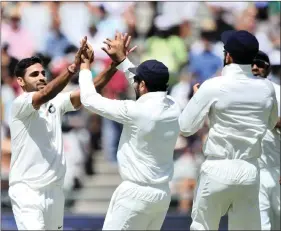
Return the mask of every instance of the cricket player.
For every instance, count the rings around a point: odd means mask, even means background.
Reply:
[[[203,83],[186,106],[179,118],[180,130],[186,137],[194,134],[203,124],[206,118],[209,118],[210,127],[208,137],[202,149],[206,159],[201,167],[199,179],[194,199],[192,211],[192,222],[190,230],[218,230],[220,218],[228,212],[229,230],[261,230],[259,207],[259,174],[258,159],[261,153],[261,141],[267,129],[273,129],[276,125],[278,119],[277,110],[277,103],[273,85],[269,80],[252,75],[251,65],[259,49],[259,43],[253,35],[245,31],[226,31],[221,35],[225,50],[224,65],[222,76],[209,79]]]
[[[91,73],[89,69],[89,65],[81,64],[79,76],[79,82],[81,94],[81,101],[84,106],[91,111],[107,118],[123,124],[123,129],[119,144],[117,156],[120,174],[123,181],[117,188],[112,196],[102,230],[160,230],[169,206],[171,198],[169,183],[173,175],[173,155],[174,149],[179,132],[178,118],[180,114],[180,109],[173,99],[167,95],[167,85],[169,78],[168,68],[162,63],[155,60],[149,60],[142,63],[136,68],[126,57],[124,53],[124,42],[122,34],[118,33],[115,40],[106,39],[105,43],[109,46],[103,49],[113,59],[113,65],[116,65],[117,69],[124,71],[129,82],[134,88],[136,95],[136,101],[130,100],[113,100],[105,98],[98,94],[91,80]]]
[[[260,159],[259,157],[260,175],[260,181],[259,202],[261,221],[262,230],[280,230],[280,187],[279,183],[280,173],[280,141],[281,143],[280,134],[280,85],[273,82],[272,83],[274,87],[278,104],[278,110],[279,122],[272,131],[268,129],[262,141],[262,150]],[[256,56],[252,65],[252,71],[255,76],[259,76],[263,78],[267,78],[270,73],[271,67],[269,56],[260,50]]]
[[[90,61],[94,59],[92,49],[87,42],[86,36],[81,42],[81,46],[75,57],[75,62],[59,76],[47,84],[46,79],[46,73],[39,58],[35,57],[27,58],[20,61],[15,68],[15,73],[18,83],[22,88],[24,93],[15,99],[12,106],[11,135],[12,154],[9,184],[9,195],[11,199],[12,207],[18,229],[21,230],[63,230],[64,199],[63,190],[63,184],[66,170],[65,159],[63,152],[62,133],[61,129],[62,117],[64,113],[78,109],[81,105],[80,96],[80,91],[76,90],[72,92],[60,93],[80,66],[81,58],[81,54],[91,54]],[[111,79],[116,70],[110,67],[95,78],[94,82],[99,90]]]

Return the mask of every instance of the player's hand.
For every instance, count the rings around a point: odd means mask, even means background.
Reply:
[[[81,55],[86,48],[87,44],[87,36],[86,36],[81,40],[80,45],[80,47],[75,56],[75,61],[74,63],[77,67],[81,62]]]
[[[114,62],[118,64],[122,62],[128,55],[130,53],[135,50],[137,46],[133,47],[134,48],[129,49],[129,47],[131,40],[131,35],[130,37],[127,33],[123,35],[122,33],[116,32],[115,38],[116,39],[112,40],[108,38],[103,42],[108,46],[102,48],[109,56],[112,60]]]
[[[94,60],[94,52],[93,48],[90,43],[87,42],[86,46],[85,47],[82,52],[81,57],[81,61],[84,62],[89,62],[91,64]]]
[[[121,34],[121,38],[125,40],[125,47],[126,57],[138,47],[136,46],[135,46],[130,49],[129,48],[131,41],[131,36],[129,36],[126,32],[125,34]]]
[[[193,90],[194,94],[199,90],[200,85],[201,84],[197,83],[193,86]]]
[[[80,69],[83,70],[81,69],[86,69],[90,70],[91,66],[91,64],[94,60],[94,51],[92,47],[89,43],[87,43],[85,49],[83,49],[81,56],[81,60]]]
[[[68,71],[73,74],[77,71],[81,62],[81,55],[86,48],[87,44],[87,37],[85,36],[80,42],[80,47],[75,56],[75,59],[73,64],[72,64],[68,67]]]

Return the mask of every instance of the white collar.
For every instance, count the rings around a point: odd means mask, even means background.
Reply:
[[[138,102],[144,102],[150,99],[156,99],[165,98],[167,96],[167,92],[161,91],[157,91],[159,92],[149,92],[141,96],[137,101]]]
[[[222,75],[225,76],[231,76],[239,74],[247,75],[247,76],[251,77],[253,76],[252,72],[252,68],[251,65],[244,65],[236,64],[232,63],[225,66],[222,70]]]

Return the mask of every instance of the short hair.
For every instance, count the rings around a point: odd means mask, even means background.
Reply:
[[[33,56],[32,57],[23,59],[18,62],[15,68],[15,70],[14,72],[15,76],[20,77],[24,77],[27,68],[37,63],[42,64],[42,60],[39,57]]]
[[[167,84],[161,85],[157,84],[159,85],[155,84],[151,84],[144,81],[146,84],[146,86],[149,92],[165,91],[167,91],[169,85]]]
[[[165,91],[167,91],[169,85],[167,84],[161,84],[161,85],[159,84],[146,81],[143,79],[137,76],[135,76],[134,79],[137,83],[141,83],[139,82],[144,81],[147,89],[149,93],[150,92]]]

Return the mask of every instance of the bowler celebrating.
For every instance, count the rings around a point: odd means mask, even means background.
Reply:
[[[18,82],[24,91],[24,93],[15,99],[12,105],[11,136],[12,154],[9,185],[9,195],[11,199],[12,207],[16,222],[19,230],[54,230],[63,229],[64,200],[63,189],[63,185],[66,169],[63,151],[62,134],[61,128],[62,118],[64,113],[78,109],[81,105],[80,98],[80,91],[76,90],[72,92],[60,93],[68,83],[71,77],[78,70],[81,60],[80,58],[81,54],[90,54],[90,60],[93,60],[93,53],[85,37],[82,41],[81,46],[76,55],[75,62],[59,76],[47,84],[45,71],[39,58],[33,57],[21,60],[16,66],[15,73]],[[110,67],[108,69],[97,76],[94,81],[99,91],[111,78],[116,71]]]

